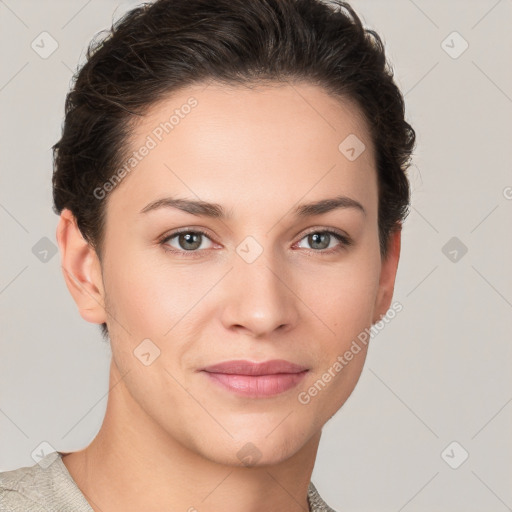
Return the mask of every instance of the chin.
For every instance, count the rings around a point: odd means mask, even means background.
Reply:
[[[277,465],[292,457],[307,443],[308,439],[304,436],[293,435],[285,427],[275,425],[273,432],[254,427],[239,433],[231,432],[233,438],[226,439],[227,435],[222,440],[202,437],[201,444],[198,448],[205,458],[209,459],[216,463],[230,466],[245,467],[261,467]]]

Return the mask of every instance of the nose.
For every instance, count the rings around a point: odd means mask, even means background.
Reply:
[[[293,293],[294,285],[290,269],[285,268],[285,262],[274,258],[266,257],[265,251],[254,261],[249,263],[237,255],[234,259],[234,267],[223,281],[222,322],[225,328],[232,331],[237,330],[255,338],[269,337],[276,331],[285,332],[290,330],[296,325],[299,318],[298,304],[301,300]]]

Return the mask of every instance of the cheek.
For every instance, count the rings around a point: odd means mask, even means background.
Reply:
[[[311,310],[311,314],[316,316],[326,335],[325,340],[332,339],[334,345],[342,343],[355,336],[362,330],[371,325],[378,286],[380,271],[380,258],[362,250],[353,253],[343,262],[337,263],[331,266],[322,266],[313,271],[301,273],[298,295]]]
[[[304,397],[310,401],[309,405],[318,410],[321,417],[331,417],[345,402],[352,392],[361,374],[368,348],[368,330],[371,325],[380,272],[380,256],[375,245],[373,252],[367,249],[353,252],[346,262],[335,267],[329,272],[318,273],[315,279],[307,278],[309,283],[316,283],[315,287],[303,288],[311,291],[308,300],[315,305],[315,312],[329,328],[321,327],[325,335],[321,337],[323,349],[314,374]]]
[[[111,267],[109,278],[109,295],[114,303],[118,315],[131,327],[130,332],[134,335],[146,337],[153,335],[160,337],[172,327],[179,317],[193,304],[196,285],[187,278],[188,274],[177,268],[172,268],[165,261],[165,257],[158,260],[148,258],[146,254],[140,253],[132,257],[126,255],[119,260],[121,264]]]

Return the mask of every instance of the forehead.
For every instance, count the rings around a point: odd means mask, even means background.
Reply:
[[[321,136],[332,135],[325,142],[335,141],[349,133],[356,134],[362,139],[368,139],[368,128],[361,111],[352,99],[331,96],[324,88],[304,82],[284,82],[256,85],[220,84],[215,81],[203,84],[195,84],[177,91],[151,105],[147,110],[146,114],[134,129],[131,140],[133,146],[143,142],[143,138],[149,134],[159,139],[171,133],[175,135],[186,130],[187,125],[196,132],[196,139],[205,134],[207,129],[212,127],[220,129],[217,139],[249,134],[258,135],[256,142],[263,141],[268,144],[272,139],[276,145],[284,141],[285,135],[290,140],[293,136],[299,141],[308,140],[313,141]],[[279,132],[283,137],[275,141],[272,136]],[[263,130],[269,134],[265,140]]]
[[[305,83],[262,85],[248,87],[211,83],[191,86],[174,93],[152,105],[133,131],[125,160],[134,152],[139,153],[145,147],[149,147],[117,189],[124,190],[131,203],[143,207],[142,202],[165,192],[175,192],[217,202],[232,198],[228,207],[235,205],[237,197],[244,197],[245,201],[261,207],[262,199],[293,203],[310,192],[311,199],[316,194],[352,193],[369,202],[376,198],[376,183],[373,148],[365,121],[355,103],[333,97],[320,87]],[[365,148],[356,159],[347,158],[347,146],[355,146],[357,151]]]

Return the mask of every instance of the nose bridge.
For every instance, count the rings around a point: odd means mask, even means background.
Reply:
[[[288,274],[284,270],[282,261],[278,261],[278,256],[270,248],[266,248],[252,237],[247,237],[236,247],[236,252],[233,256],[233,268],[229,275],[227,298],[223,315],[223,320],[226,327],[239,326],[251,331],[254,336],[260,336],[269,333],[282,326],[288,326],[296,321],[297,313],[292,294],[286,281]]]
[[[255,297],[263,293],[267,300],[274,299],[283,292],[282,288],[283,284],[278,278],[278,273],[276,269],[281,266],[279,261],[275,257],[271,255],[272,251],[267,248],[253,259],[249,259],[254,256],[254,249],[250,248],[248,253],[242,253],[242,245],[237,251],[238,259],[236,257],[234,270],[236,274],[236,278],[240,280],[242,287],[246,284],[248,291],[252,291],[251,295]]]

